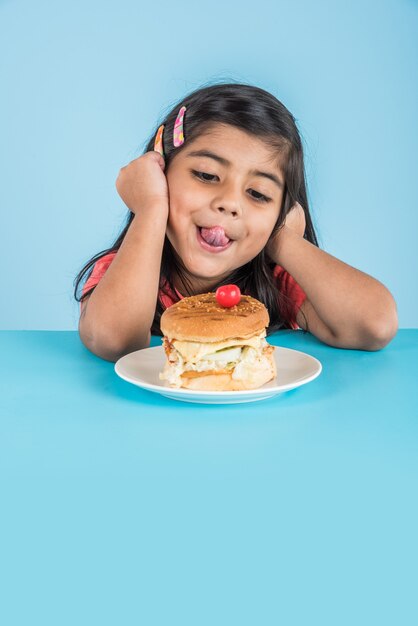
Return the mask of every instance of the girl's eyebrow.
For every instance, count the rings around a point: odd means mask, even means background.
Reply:
[[[227,167],[232,164],[226,159],[210,151],[205,149],[200,150],[194,151],[186,153],[184,156],[189,157],[206,157],[211,158],[218,162],[222,165]],[[273,173],[265,172],[258,170],[250,170],[248,174],[256,176],[264,177],[271,180],[283,191],[284,186],[283,182]]]

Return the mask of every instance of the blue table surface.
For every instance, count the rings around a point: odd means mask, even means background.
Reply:
[[[319,378],[302,387],[261,402],[232,405],[200,405],[178,402],[147,392],[118,378],[113,363],[98,359],[83,346],[76,332],[30,331],[0,332],[1,362],[0,435],[0,624],[8,625],[194,624],[333,625],[418,624],[418,400],[418,330],[401,330],[388,346],[377,353],[330,348],[302,331],[282,331],[268,338],[273,344],[307,352],[320,360],[324,368]]]

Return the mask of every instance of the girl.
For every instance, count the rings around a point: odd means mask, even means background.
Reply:
[[[380,350],[395,336],[398,325],[396,304],[390,292],[380,282],[319,249],[308,206],[302,144],[293,115],[272,94],[254,86],[233,83],[213,85],[196,90],[176,105],[150,139],[145,153],[120,170],[116,183],[117,191],[130,211],[124,228],[112,247],[94,256],[82,269],[75,280],[75,299],[81,303],[79,330],[82,341],[94,354],[114,362],[126,353],[149,346],[151,334],[160,334],[159,321],[164,309],[185,296],[216,290],[217,286],[233,283],[265,304],[270,314],[268,333],[285,328],[303,328],[331,346],[365,350]],[[80,298],[76,293],[83,277],[90,270]]]

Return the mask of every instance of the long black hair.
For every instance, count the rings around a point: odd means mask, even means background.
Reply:
[[[269,92],[255,86],[237,83],[222,83],[199,88],[175,104],[163,120],[158,123],[147,143],[144,153],[153,150],[156,133],[160,125],[164,123],[163,143],[166,173],[173,158],[183,147],[175,148],[167,138],[172,137],[176,117],[181,106],[188,107],[184,122],[185,146],[216,123],[228,124],[256,137],[276,151],[284,173],[285,185],[280,214],[273,230],[272,235],[282,226],[288,213],[296,202],[302,206],[306,219],[305,239],[318,247],[318,243],[309,210],[306,185],[302,142],[293,116],[283,104]],[[273,275],[274,264],[268,258],[263,249],[256,257],[243,266],[234,270],[221,284],[238,284],[242,293],[253,296],[265,304],[270,314],[268,333],[281,329],[292,328],[290,320],[293,309],[292,302],[285,296]],[[166,235],[163,249],[160,276],[160,290],[175,293],[172,277],[176,273],[186,286],[187,278],[182,263]],[[85,264],[75,279],[74,298],[80,303],[93,292],[93,287],[80,296],[76,293],[83,278],[87,279],[98,259],[119,249],[135,215],[130,210],[121,232],[111,247],[98,253]],[[151,330],[152,334],[161,335],[160,319],[164,306],[159,297]],[[213,291],[219,286],[214,284]]]

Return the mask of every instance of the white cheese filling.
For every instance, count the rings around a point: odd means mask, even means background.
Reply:
[[[207,371],[226,370],[231,370],[233,379],[250,379],[255,366],[259,368],[269,367],[269,361],[262,353],[263,348],[269,345],[264,337],[258,336],[247,342],[256,343],[257,348],[247,345],[235,346],[221,349],[203,356],[196,362],[186,361],[178,350],[176,344],[185,342],[173,342],[176,348],[171,355],[172,361],[166,363],[164,370],[160,377],[161,380],[167,380],[170,385],[181,386],[180,376],[185,372],[190,371],[202,372]]]
[[[247,339],[241,339],[237,338],[219,342],[199,342],[181,341],[173,338],[173,346],[184,359],[187,362],[195,363],[201,360],[204,356],[218,353],[222,350],[237,347],[250,346],[259,349],[263,346],[263,341],[266,335],[266,331],[264,329],[261,333]]]

